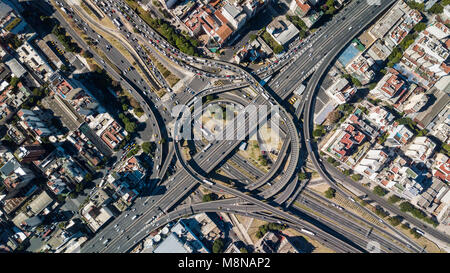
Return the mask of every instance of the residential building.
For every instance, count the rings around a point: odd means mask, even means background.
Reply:
[[[414,135],[415,134],[404,125],[399,125],[394,123],[392,130],[387,138],[385,143],[387,146],[396,147],[402,146],[408,143],[408,142]]]
[[[44,59],[32,45],[26,40],[20,47],[16,49],[18,55],[21,62],[26,64],[33,69],[34,73],[40,77],[46,82],[53,71]]]
[[[22,19],[19,15],[11,6],[6,3],[2,1],[0,1],[0,23],[1,35],[4,35],[10,33],[17,34],[21,32],[26,26],[26,22],[22,20]]]
[[[429,213],[433,213],[436,210],[440,203],[440,197],[442,197],[445,193],[449,191],[448,185],[447,187],[444,182],[436,178],[433,178],[431,182],[431,186],[430,186],[422,193],[421,194],[418,201],[417,202],[417,206],[421,207],[428,211]]]
[[[361,84],[365,85],[369,83],[374,77],[375,73],[378,69],[374,60],[370,56],[363,54],[362,54],[357,57],[351,62],[347,65],[346,70],[350,72],[350,74],[361,82]]]
[[[399,64],[401,68],[407,71],[423,86],[428,89],[432,87],[441,77],[447,76],[450,72],[450,66],[447,62],[450,52],[448,48],[438,39],[432,34],[425,30],[420,33],[418,38],[415,41],[404,53],[404,55]]]
[[[24,109],[20,109],[17,114],[21,120],[20,124],[23,128],[32,132],[34,136],[40,137],[44,137],[48,136],[53,135],[53,131],[50,128],[49,124],[46,123],[49,121],[43,118],[44,114],[40,109],[32,110]]]
[[[351,87],[347,79],[343,78],[340,78],[334,82],[329,88],[325,90],[325,93],[331,98],[338,104],[342,104],[348,102],[352,96],[356,93],[356,89],[355,87]]]
[[[109,148],[114,149],[125,137],[127,133],[123,129],[111,116],[109,113],[105,112],[95,115],[97,116],[92,115],[88,117],[88,126],[107,144]]]
[[[222,7],[221,12],[222,14],[228,21],[234,29],[235,31],[240,29],[245,23],[247,19],[247,15],[242,7],[236,5],[232,5],[229,3],[227,3]]]
[[[114,215],[109,208],[105,207],[99,207],[95,206],[93,202],[91,200],[86,206],[82,208],[80,213],[82,217],[86,220],[87,224],[88,227],[94,232],[98,231],[99,229],[111,220],[113,219]]]
[[[269,231],[257,242],[255,250],[258,253],[301,253],[290,241],[287,237],[280,233],[276,233]]]
[[[283,46],[286,46],[295,39],[299,32],[299,30],[283,16],[280,16],[276,18],[266,27],[266,30],[277,43]]]
[[[367,51],[367,54],[376,62],[380,62],[378,63],[384,62],[391,53],[392,49],[385,45],[385,44],[382,39],[378,39],[373,43]]]
[[[390,69],[377,84],[375,88],[370,91],[370,95],[376,99],[380,99],[385,101],[388,100],[394,103],[401,98],[402,94],[407,90],[407,86],[405,81],[401,76],[400,72],[394,69]]]
[[[38,144],[34,144],[30,145],[26,145],[19,147],[19,152],[17,156],[20,159],[21,163],[27,163],[41,159],[46,153],[47,155],[47,150],[42,146]]]
[[[378,173],[385,165],[389,161],[389,156],[383,149],[377,148],[379,149],[372,149],[368,151],[365,155],[358,163],[354,168],[354,171],[365,176],[373,181],[377,177]]]
[[[373,124],[377,127],[380,132],[385,132],[389,129],[393,122],[395,118],[395,116],[384,108],[383,106],[377,106],[371,105],[371,106],[368,110],[368,115],[366,115],[366,118]]]
[[[203,33],[206,33],[209,37],[220,45],[224,44],[231,36],[233,32],[232,28],[228,26],[229,22],[225,17],[220,10],[214,10],[214,8],[209,6],[200,5],[195,11],[189,14],[189,17],[184,20],[182,20],[186,26],[189,30],[191,35],[198,36]]]
[[[428,124],[426,128],[430,133],[432,135],[436,137],[440,140],[445,143],[447,143],[450,135],[450,104],[446,104],[441,111],[439,111],[437,116]]]
[[[375,181],[384,187],[391,190],[395,192],[402,197],[410,200],[415,197],[419,195],[423,188],[422,182],[425,177],[423,173],[413,166],[409,160],[399,155],[390,163],[390,165],[381,172],[375,177]]]
[[[20,82],[18,82],[16,88],[15,88],[5,81],[0,84],[0,119],[2,120],[7,119],[12,116],[25,101],[30,97],[31,93],[27,87]]]
[[[435,157],[433,162],[432,171],[433,176],[449,184],[450,180],[450,161],[449,157],[444,154],[440,153],[438,153]]]
[[[308,1],[298,0],[292,0],[290,6],[290,10],[293,14],[298,16],[301,17],[305,16],[311,9],[311,6],[306,2]]]
[[[404,113],[406,114],[410,114],[418,112],[425,106],[428,100],[427,94],[423,93],[417,93],[419,94],[414,94],[409,97],[405,104],[400,104],[404,107],[402,107]]]
[[[410,157],[413,161],[425,163],[427,159],[428,159],[432,156],[435,146],[436,148],[436,143],[435,143],[429,138],[425,136],[420,136],[422,137],[417,137],[408,145],[406,150],[405,153],[406,156]]]
[[[329,139],[325,145],[323,145],[322,150],[325,153],[342,162],[345,162],[350,159],[349,164],[353,165],[356,161],[351,157],[359,154],[358,147],[363,144],[363,141],[367,138],[362,132],[358,130],[351,124],[344,122],[335,132]]]
[[[157,234],[149,238],[147,244],[149,245],[149,249],[154,253],[208,253],[210,252],[193,231],[189,227],[186,223],[186,219],[180,219],[170,230],[167,226],[164,228]]]

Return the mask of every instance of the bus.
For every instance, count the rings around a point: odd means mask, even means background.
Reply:
[[[113,23],[118,27],[122,27],[123,25],[120,20],[119,18],[115,18],[114,20],[113,18]]]
[[[310,235],[315,236],[315,233],[312,232],[306,229],[302,228],[301,231],[305,233]]]
[[[426,234],[424,232],[418,229],[416,229],[416,232],[421,235],[423,236]]]

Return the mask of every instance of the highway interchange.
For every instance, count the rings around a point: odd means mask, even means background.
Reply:
[[[370,240],[375,240],[383,246],[383,252],[418,252],[422,249],[405,236],[389,234],[372,224],[374,229],[393,239],[387,240],[372,232],[370,236],[355,236],[359,232],[367,232],[357,224],[347,220],[336,211],[328,208],[323,203],[311,201],[302,194],[297,199],[302,182],[295,178],[304,161],[300,156],[301,147],[305,145],[315,167],[330,185],[339,190],[333,177],[337,174],[327,171],[329,166],[324,166],[311,142],[311,115],[314,110],[314,93],[321,79],[337,54],[353,37],[394,1],[385,0],[381,6],[367,6],[364,1],[352,1],[347,8],[305,41],[297,41],[280,61],[251,74],[237,66],[225,62],[188,56],[174,48],[148,26],[130,9],[133,18],[132,22],[141,34],[130,33],[123,27],[118,30],[138,52],[133,56],[139,63],[144,63],[151,75],[145,81],[120,52],[93,30],[75,11],[74,18],[78,20],[87,35],[98,42],[96,47],[106,53],[109,60],[106,62],[94,52],[94,58],[98,63],[102,63],[105,70],[127,88],[139,102],[153,123],[155,134],[168,140],[166,144],[158,144],[158,161],[153,170],[153,177],[162,178],[174,151],[182,168],[178,168],[175,174],[160,182],[151,195],[138,197],[133,206],[110,223],[85,244],[81,252],[127,252],[151,231],[177,218],[204,211],[230,212],[287,224],[296,229],[305,228],[314,232],[318,240],[343,252],[367,252],[365,248]],[[257,95],[245,101],[233,98],[246,107],[250,105],[273,104],[278,105],[290,145],[284,145],[283,153],[277,161],[276,168],[265,174],[243,164],[245,169],[259,177],[244,189],[239,190],[221,183],[207,184],[208,174],[220,165],[239,181],[246,177],[224,160],[228,157],[241,163],[243,159],[231,154],[242,140],[211,140],[211,147],[204,152],[200,149],[189,162],[185,161],[179,149],[179,142],[170,138],[173,134],[166,127],[167,123],[178,117],[170,115],[170,110],[163,106],[152,90],[164,87],[170,95],[172,91],[158,73],[146,54],[156,50],[179,67],[205,78],[232,79],[233,84],[178,94],[173,93],[172,100],[166,106],[190,101],[211,94],[225,95],[227,91],[250,87]],[[213,191],[231,194],[237,198],[192,205],[188,208],[184,205],[176,206],[200,184]],[[312,74],[296,114],[292,115],[284,110],[284,99]],[[305,205],[314,210],[320,211],[341,225],[322,219],[317,219],[314,226],[309,222],[315,217],[296,205],[290,206],[296,200],[307,200]],[[267,183],[278,169],[284,166],[284,156],[289,156],[289,164],[271,187],[259,188]],[[90,48],[69,26],[64,26],[83,48]],[[213,74],[202,69],[205,65],[219,68],[219,73]],[[269,83],[263,87],[258,83],[260,79],[272,76]],[[305,121],[302,133],[297,127],[302,114]],[[449,240],[438,233],[431,229],[429,233],[438,238]],[[65,19],[56,11],[54,16],[64,25]],[[125,7],[126,3],[115,1],[116,8]],[[138,41],[146,42],[147,51],[142,49]],[[246,121],[252,117],[251,113],[243,116]],[[392,241],[402,242],[402,249]],[[123,73],[119,74],[110,62]],[[109,239],[107,244],[102,244],[105,238]],[[288,206],[282,207],[291,198]],[[137,214],[136,220],[129,220]],[[340,225],[353,231],[344,230]],[[236,134],[238,128],[233,128]],[[258,122],[250,124],[256,126]]]

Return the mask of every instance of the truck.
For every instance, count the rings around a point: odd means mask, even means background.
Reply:
[[[203,148],[202,152],[206,152],[212,145],[212,143],[210,143],[204,148]]]
[[[203,179],[203,182],[209,185],[214,185],[214,183],[206,179]]]
[[[266,100],[270,100],[269,99],[268,95],[264,92],[262,92],[261,94]]]

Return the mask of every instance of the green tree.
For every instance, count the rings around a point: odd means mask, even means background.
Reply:
[[[210,194],[204,194],[202,200],[203,202],[207,202],[212,201],[217,199],[217,195],[213,193],[208,193]]]
[[[416,32],[420,32],[426,29],[427,25],[427,24],[423,22],[420,22],[414,26],[414,29]]]
[[[58,201],[62,203],[63,202],[65,201],[65,196],[64,196],[60,194],[60,195],[57,196]]]
[[[357,87],[361,87],[362,85],[360,81],[356,78],[352,77],[351,80],[354,86],[355,85]]]
[[[325,197],[329,198],[330,199],[334,198],[335,196],[336,190],[330,187],[329,187],[327,191],[325,191]]]
[[[248,251],[245,247],[241,247],[240,250],[241,253],[248,253]]]
[[[396,203],[402,199],[396,195],[393,195],[389,197],[388,200],[389,202],[394,204],[395,203]]]
[[[134,133],[137,127],[136,123],[132,122],[129,122],[125,124],[125,130],[129,133]]]
[[[345,169],[344,171],[343,169],[343,174],[347,176],[350,176],[351,174],[351,170],[347,169]]]
[[[410,228],[408,223],[403,223],[401,226],[403,229],[408,230]]]
[[[401,211],[405,212],[409,212],[413,210],[414,208],[412,204],[406,201],[405,201],[403,202],[399,205],[399,206],[401,210]]]
[[[19,82],[19,78],[15,76],[13,76],[12,78],[11,76],[10,82],[9,82],[12,87],[15,88],[16,88],[16,87]]]
[[[82,192],[84,188],[84,184],[82,183],[77,183],[75,186],[75,191],[78,193]]]
[[[368,85],[369,90],[372,90],[376,87],[377,83],[375,82],[371,83]]]
[[[403,218],[400,216],[396,216],[392,217],[389,217],[388,220],[391,224],[391,225],[396,226],[400,224],[402,222]]]
[[[359,174],[354,174],[350,177],[355,181],[357,181],[361,180],[362,176]]]
[[[256,34],[252,34],[249,36],[250,40],[249,38],[250,42],[251,42],[257,39],[258,35]]]
[[[376,187],[375,185],[373,192],[378,195],[381,196],[383,196],[387,194],[387,190],[383,189],[381,186],[377,185]]]
[[[444,9],[442,5],[440,3],[436,3],[427,11],[433,14],[438,14],[442,13]]]
[[[149,154],[151,153],[154,147],[154,143],[150,142],[145,142],[143,143],[142,144],[142,149],[144,153]]]
[[[93,56],[93,55],[90,51],[86,50],[85,50],[82,55],[84,58],[92,58]]]
[[[212,249],[213,253],[221,253],[223,251],[224,243],[222,239],[219,238],[214,241]]]
[[[73,192],[69,193],[68,197],[69,195],[69,198],[74,199],[78,197],[78,194],[76,192]]]
[[[282,45],[276,45],[273,50],[275,54],[279,54],[283,52],[284,49]]]
[[[92,174],[88,172],[84,177],[84,182],[87,183],[91,182],[93,179],[93,178]]]
[[[64,64],[63,63],[60,67],[60,71],[61,70],[65,72],[67,72],[69,70],[67,66]]]
[[[308,178],[307,174],[302,172],[300,172],[299,174],[298,172],[298,177],[300,180],[304,180]]]

